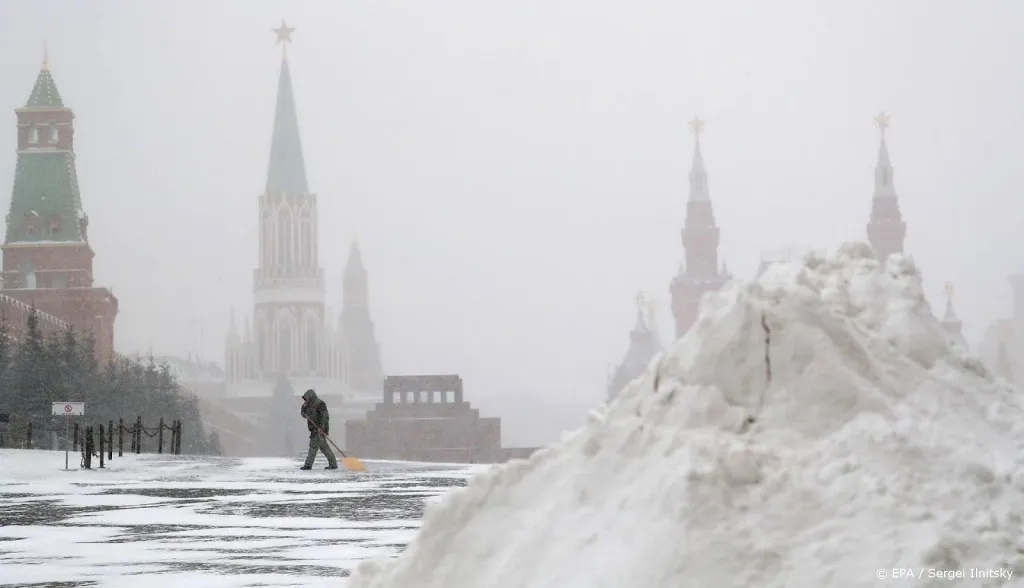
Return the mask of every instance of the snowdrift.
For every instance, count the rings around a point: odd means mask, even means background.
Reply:
[[[919,273],[910,259],[894,257],[882,268],[867,245],[854,242],[828,258],[812,255],[802,261],[775,265],[755,283],[735,281],[704,301],[698,323],[612,404],[594,411],[585,427],[529,458],[493,468],[428,510],[420,534],[397,559],[364,561],[351,580],[352,588],[516,588],[841,587],[880,586],[879,570],[911,572],[900,585],[984,586],[1023,585],[1024,474],[1021,447],[1024,412],[1013,390],[949,342],[923,295]],[[942,570],[966,577],[935,580]]]

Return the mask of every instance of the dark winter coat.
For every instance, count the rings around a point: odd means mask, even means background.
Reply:
[[[325,402],[317,397],[316,393],[312,390],[308,390],[302,397],[304,402],[300,410],[300,415],[306,420],[308,429],[310,433],[310,438],[316,436],[321,429],[324,434],[329,434],[329,412]]]

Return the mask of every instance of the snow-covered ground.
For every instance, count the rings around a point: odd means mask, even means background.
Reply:
[[[313,471],[298,471],[299,460],[264,458],[237,459],[150,455],[115,457],[104,470],[78,470],[78,457],[71,454],[72,471],[64,471],[64,452],[0,449],[0,586],[67,585],[194,588],[248,586],[344,586],[349,572],[361,558],[401,550],[419,527],[424,505],[453,487],[465,486],[466,478],[483,468],[391,462],[367,462],[369,472],[324,471],[321,456]]]
[[[692,329],[611,404],[593,412],[586,427],[523,461],[513,461],[480,475],[427,511],[421,531],[397,559],[362,561],[350,581],[351,588],[748,588],[1001,587],[1024,586],[1024,416],[1020,394],[950,342],[924,297],[920,274],[910,259],[893,256],[881,267],[867,244],[846,244],[835,254],[772,264],[755,283],[738,280],[703,300],[700,318]]]

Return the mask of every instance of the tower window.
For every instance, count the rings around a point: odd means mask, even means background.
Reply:
[[[58,128],[55,126],[50,126],[50,141],[55,144],[59,138]]]
[[[29,135],[29,144],[37,144],[39,140],[39,136],[38,129],[34,126],[30,128]]]
[[[30,263],[27,263],[21,266],[22,282],[22,286],[27,289],[36,289],[36,274],[34,265]]]

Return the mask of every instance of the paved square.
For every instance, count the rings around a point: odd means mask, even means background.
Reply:
[[[228,458],[158,455],[115,457],[105,470],[77,470],[79,457],[72,453],[72,471],[64,471],[64,452],[0,449],[0,586],[124,586],[152,588],[163,586],[198,588],[229,586],[343,586],[351,569],[364,557],[401,550],[418,529],[425,505],[452,488],[464,486],[468,477],[486,467],[420,464],[400,462],[367,462],[368,472],[328,471],[318,462],[312,471],[299,471],[299,459],[269,458]]]

